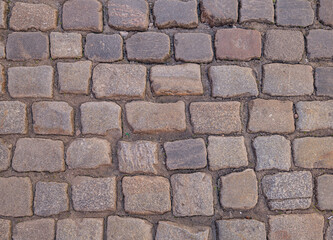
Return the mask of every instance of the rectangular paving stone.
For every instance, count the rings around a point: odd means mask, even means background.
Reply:
[[[273,1],[269,0],[241,0],[240,17],[240,21],[243,22],[250,21],[254,21],[272,23],[274,22],[274,8]]]
[[[5,92],[5,85],[6,79],[4,69],[4,68],[0,63],[0,96],[4,94]]]
[[[238,16],[238,1],[236,0],[222,0],[218,1],[212,0],[200,0],[201,19],[201,23],[202,22],[208,23],[211,27],[216,26],[220,26],[225,24],[237,22]]]
[[[4,42],[0,42],[0,59],[5,59],[6,55],[5,47],[5,43]]]
[[[0,117],[1,121],[0,130],[0,135],[5,134],[23,134],[27,133],[27,115],[26,104],[23,103],[18,101],[0,101]]]
[[[324,210],[333,210],[333,201],[332,203],[333,195],[333,175],[331,174],[326,174],[319,176],[317,179],[317,197],[318,205],[319,209]]]
[[[316,91],[316,95],[321,96],[326,96],[333,97],[333,67],[317,67],[315,71],[315,81]]]
[[[45,219],[41,219],[26,221],[20,222],[16,224],[13,230],[13,239],[18,240],[23,240],[27,239],[32,240],[53,240],[55,236],[55,219],[46,218]]]
[[[331,10],[333,7],[333,2],[329,0],[320,0],[320,3],[318,12],[320,21],[327,25],[333,26],[333,13]]]
[[[6,2],[4,1],[0,1],[0,29],[4,29],[7,28],[7,12],[8,6]]]
[[[297,209],[308,209],[311,205],[312,201],[311,198],[294,198],[296,199],[291,199],[279,200],[269,201],[268,204],[269,208],[272,210],[287,211]]]
[[[82,56],[82,38],[81,34],[75,33],[67,33],[53,32],[51,33],[50,34],[51,56],[53,59],[60,58],[81,58]]]
[[[325,240],[332,240],[333,238],[333,219],[330,219],[329,221],[329,225],[326,231],[325,237],[326,236]]]
[[[12,239],[11,236],[11,225],[12,225],[10,220],[0,219],[0,239],[6,240],[10,240]]]
[[[308,35],[307,38],[307,46],[308,56],[311,60],[316,59],[327,59],[331,60],[333,56],[333,40],[332,42],[333,34],[333,30],[329,30],[318,29],[314,30],[310,30]]]
[[[2,139],[0,139],[0,172],[3,171],[7,170],[10,166],[11,160],[11,152],[12,146],[13,145],[9,144]]]

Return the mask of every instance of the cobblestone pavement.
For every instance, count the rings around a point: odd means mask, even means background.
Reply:
[[[333,240],[333,0],[170,0],[0,0],[0,240],[33,240],[265,240]]]

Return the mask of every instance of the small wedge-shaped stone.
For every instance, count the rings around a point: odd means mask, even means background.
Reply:
[[[46,218],[44,219],[40,219],[21,222],[17,223],[14,228],[13,231],[13,239],[16,240],[27,240],[25,239],[34,240],[53,240],[55,236],[55,219]]]
[[[25,134],[27,131],[27,115],[26,104],[23,103],[18,101],[0,101],[0,117],[1,121],[0,130],[0,134]]]

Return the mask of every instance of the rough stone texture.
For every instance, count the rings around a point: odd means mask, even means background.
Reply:
[[[175,59],[178,61],[190,62],[201,63],[208,63],[212,61],[214,54],[212,48],[212,42],[210,34],[200,33],[176,33],[174,37],[175,53]]]
[[[48,36],[42,33],[38,32],[14,32],[9,34],[7,39],[6,50],[6,59],[16,61],[37,60],[43,60],[49,58],[49,43]]]
[[[317,193],[318,207],[322,210],[333,210],[333,201],[332,203],[333,195],[333,175],[329,174],[325,174],[320,176],[317,178]]]
[[[240,102],[195,102],[190,104],[190,109],[191,121],[193,128],[194,133],[199,134],[224,134],[237,133],[241,131],[240,112]]]
[[[246,219],[232,219],[230,220],[220,220],[215,223],[217,223],[218,235],[220,240],[256,240],[266,240],[266,235],[265,224],[262,222],[256,220],[250,219],[252,220]]]
[[[53,98],[53,93],[54,71],[51,66],[37,66],[35,67],[12,67],[8,69],[8,90],[10,95],[15,98],[22,98],[26,97],[33,98]]]
[[[269,222],[270,230],[268,238],[271,240],[292,239],[312,240],[316,240],[323,239],[324,217],[316,213],[311,214],[293,214],[285,215],[287,214],[273,216],[269,216]]]
[[[0,67],[0,96],[4,94],[5,90],[5,85],[6,79],[5,75],[4,68],[1,64]]]
[[[74,210],[79,211],[115,211],[116,207],[117,190],[116,189],[116,177],[100,178],[95,178],[83,176],[75,177],[72,183],[72,196],[73,206]]]
[[[8,6],[6,2],[4,1],[0,1],[0,29],[5,29],[7,26],[7,12]]]
[[[25,134],[27,131],[27,119],[26,104],[23,103],[18,101],[0,101],[0,134]]]
[[[142,141],[130,142],[120,141],[118,144],[118,153],[119,171],[122,172],[131,174],[138,173],[151,173],[156,174],[157,172],[156,166],[158,165],[158,157],[159,147],[158,143],[148,141],[144,141],[140,140]]]
[[[169,103],[165,104],[161,103],[156,103],[139,101],[136,101],[125,104],[127,120],[129,124],[132,128],[134,133],[140,133],[155,134],[173,132],[180,132],[186,130],[185,113],[185,106],[184,102],[180,101],[173,103]]]
[[[332,42],[333,34],[333,30],[329,30],[318,29],[314,30],[310,30],[308,35],[307,38],[307,46],[308,56],[311,60],[314,59],[327,59],[331,60],[333,56],[333,40]]]
[[[169,36],[163,33],[151,32],[145,32],[143,33],[137,33],[132,36],[126,40],[126,46],[127,56],[128,60],[132,61],[136,61],[150,63],[162,63],[166,61],[170,56],[170,41]]]
[[[220,201],[223,208],[229,208],[243,210],[247,210],[255,207],[257,203],[258,199],[258,184],[255,172],[251,169],[247,169],[241,172],[234,172],[220,178],[221,189],[220,194]]]
[[[215,37],[216,58],[222,60],[226,59],[227,60],[242,60],[246,61],[257,58],[260,58],[261,54],[261,36],[259,31],[255,30],[248,30],[238,28],[240,29],[223,29],[217,30]]]
[[[319,13],[319,18],[321,21],[322,22],[327,25],[333,26],[333,12],[331,11],[333,8],[333,2],[330,0],[320,0]]]
[[[41,171],[56,172],[65,170],[64,155],[64,145],[62,141],[56,140],[45,139],[37,138],[22,138],[17,141],[15,150],[14,155],[12,161],[12,165],[13,169],[20,172],[33,171]]]
[[[7,170],[10,166],[11,160],[11,151],[12,145],[7,143],[1,139],[0,140],[0,172],[3,171]]]
[[[214,0],[200,0],[201,20],[203,22],[208,23],[211,27],[215,26],[219,26],[224,24],[237,22],[238,16],[238,1],[236,0],[222,0],[218,1]]]
[[[182,65],[166,66],[153,66],[150,71],[150,76],[151,86],[155,94],[159,96],[166,95],[199,95],[203,94],[203,86],[201,80],[201,76],[200,65],[194,64],[180,64]]]
[[[6,57],[5,46],[4,42],[0,42],[0,59],[4,59]],[[1,89],[0,92],[1,94]]]
[[[333,67],[317,67],[315,73],[315,78],[316,94],[319,96],[326,96],[333,97]]]
[[[144,31],[148,29],[149,19],[149,8],[148,4],[146,0],[139,0],[135,1],[129,0],[109,0],[108,3],[108,24],[113,28],[118,30],[135,31]]]
[[[98,98],[115,99],[120,98],[143,99],[145,95],[146,83],[146,77],[147,71],[146,67],[142,65],[126,64],[99,64],[94,68],[93,79],[93,85],[92,90],[96,96]]]
[[[102,4],[97,0],[69,0],[64,3],[63,8],[62,21],[62,25],[65,30],[80,30],[84,31],[103,32],[103,15]]]
[[[20,222],[16,224],[13,230],[13,239],[16,240],[28,240],[26,239],[33,240],[53,240],[55,236],[55,220],[47,218],[43,219],[33,220],[28,221]]]
[[[212,230],[208,227],[198,226],[191,227],[167,221],[159,221],[156,232],[156,236],[155,239],[158,240],[174,240],[185,239],[206,240],[210,239],[211,231]]]
[[[214,215],[214,200],[213,193],[212,176],[206,173],[200,172],[188,174],[175,174],[171,176],[171,181],[173,193],[173,215],[178,217],[193,216],[210,216]]]
[[[212,136],[208,136],[208,149],[209,169],[213,171],[228,168],[235,168],[244,167],[248,165],[247,151],[245,145],[244,138],[243,136],[237,137],[230,137]]]
[[[255,76],[254,72],[251,68],[235,66],[213,66],[209,68],[208,73],[212,83],[212,97],[221,97],[226,98],[231,97],[252,96],[256,96],[259,94]]]
[[[297,209],[306,209],[310,207],[312,202],[311,198],[298,198],[294,199],[290,199],[278,200],[268,202],[268,205],[271,210],[287,211]]]
[[[290,101],[268,100],[261,99],[257,99],[249,102],[249,110],[250,114],[248,126],[248,131],[253,132],[283,133],[292,133],[295,129],[294,124],[293,103]]]
[[[131,214],[162,214],[171,210],[170,190],[170,186],[168,178],[157,176],[134,176],[132,177],[124,177],[122,180],[122,189],[124,196],[124,207],[125,211]]]
[[[145,220],[137,218],[124,217],[114,216],[109,216],[107,222],[107,240],[130,240],[134,239],[139,240],[153,240],[152,232],[153,228],[153,224]]]
[[[180,1],[182,0],[158,0],[154,3],[153,14],[154,12],[155,24],[159,29],[166,28],[171,28],[175,27],[186,28],[193,28],[197,27],[198,23],[197,4],[197,0]]]
[[[274,21],[274,8],[273,1],[269,0],[241,0],[240,19],[241,22],[249,21],[253,21],[264,22],[273,23]]]
[[[330,219],[329,221],[329,225],[326,232],[326,236],[325,240],[332,240],[333,238],[333,219]]]
[[[69,169],[74,168],[80,168],[84,169],[89,168],[96,168],[105,165],[110,165],[112,160],[111,157],[111,149],[110,144],[107,140],[95,138],[77,138],[70,144],[67,150],[66,159],[67,164]]]
[[[51,57],[55,59],[58,58],[81,58],[82,56],[82,38],[81,34],[75,33],[69,33],[51,32],[50,35],[51,53]]]
[[[11,237],[11,222],[10,220],[0,219],[0,239],[5,240],[9,240],[13,239]]]
[[[32,189],[32,185],[30,179],[27,177],[15,177],[3,178],[3,176],[0,180],[0,192],[2,193],[0,196],[0,215],[3,216],[19,217],[28,216],[33,216],[32,207],[33,196]]]
[[[266,33],[265,41],[264,54],[266,58],[271,60],[278,61],[301,61],[305,49],[304,42],[304,37],[301,31],[287,30],[268,30]]]
[[[11,15],[9,25],[10,28],[16,31],[26,31],[32,29],[40,30],[42,31],[46,31],[57,28],[57,18],[58,10],[45,4],[32,4],[21,2],[17,2],[14,6],[11,11]]]

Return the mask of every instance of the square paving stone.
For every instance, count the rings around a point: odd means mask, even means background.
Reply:
[[[240,17],[240,21],[243,22],[250,21],[254,21],[272,23],[274,22],[274,2],[270,0],[241,0]]]
[[[208,23],[211,27],[216,26],[220,26],[228,23],[232,23],[237,22],[238,16],[238,1],[236,0],[222,0],[218,1],[214,0],[200,0],[201,20],[203,22]]]
[[[11,160],[11,152],[12,146],[11,144],[7,144],[4,140],[0,139],[0,172],[3,171],[7,170],[10,166]]]
[[[333,97],[333,67],[317,67],[315,71],[315,81],[316,91],[316,95],[321,96],[326,96]]]
[[[333,56],[333,30],[329,30],[317,29],[315,30],[310,30],[308,35],[307,38],[307,44],[308,56],[311,60],[316,59],[326,59],[331,60]]]
[[[5,29],[7,26],[7,12],[8,6],[6,2],[4,1],[0,1],[0,27],[1,29]]]
[[[26,104],[23,103],[18,101],[0,101],[0,117],[1,121],[0,130],[0,135],[5,134],[25,134],[27,131],[27,115]]]
[[[5,240],[9,240],[13,239],[11,237],[11,222],[10,220],[0,219],[0,239]]]
[[[327,25],[333,26],[333,11],[331,11],[333,8],[333,2],[330,0],[320,0],[319,11],[319,17],[320,21]]]
[[[69,33],[51,32],[50,35],[51,52],[51,56],[53,59],[60,58],[81,58],[82,56],[82,38],[81,34],[75,33]]]
[[[54,219],[44,218],[46,219],[42,219],[26,221],[20,222],[16,224],[13,230],[13,239],[18,240],[54,240],[55,234],[55,221]]]
[[[332,198],[333,200],[333,175],[329,174],[325,174],[320,176],[317,178],[317,193],[318,207],[322,210],[333,210],[333,203]]]

